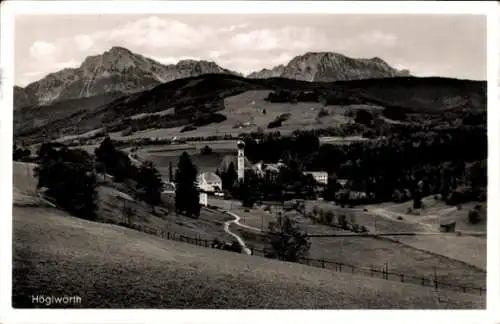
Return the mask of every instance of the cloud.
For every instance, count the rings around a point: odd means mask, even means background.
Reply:
[[[153,15],[152,17],[141,19],[112,30],[107,33],[99,35],[106,37],[108,41],[120,43],[137,47],[141,46],[149,49],[166,48],[189,49],[206,43],[207,39],[212,35],[214,29],[203,27],[194,27],[179,21],[170,19],[162,19]]]
[[[176,56],[164,57],[152,56],[148,56],[152,59],[163,64],[167,65],[171,64],[175,64],[182,60],[199,60],[203,59],[203,58],[191,56]]]
[[[75,36],[74,41],[79,49],[82,51],[85,51],[89,49],[94,45],[94,41],[91,36],[82,34]]]
[[[43,59],[49,58],[53,56],[58,53],[59,50],[53,43],[40,40],[36,40],[31,46],[29,50],[32,57],[38,60]]]
[[[328,42],[328,38],[322,31],[309,27],[305,28],[289,27],[290,26],[277,29],[261,29],[238,33],[230,38],[229,42],[234,48],[242,50],[249,50],[266,51],[275,49],[290,50],[306,50],[312,47],[324,48]]]
[[[397,38],[394,34],[386,33],[379,31],[376,31],[361,35],[360,40],[365,42],[369,44],[374,44],[381,46],[391,47],[396,45],[397,43]]]

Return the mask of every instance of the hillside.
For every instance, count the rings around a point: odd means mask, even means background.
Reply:
[[[368,79],[404,76],[410,76],[409,71],[405,70],[401,71],[393,68],[383,60],[377,57],[370,59],[361,59],[351,58],[338,53],[328,52],[309,52],[302,55],[296,56],[286,65],[279,65],[271,69],[264,69],[260,71],[251,73],[247,76],[250,78],[262,78],[279,77],[314,82],[327,82],[343,80]]]
[[[13,207],[13,307],[32,307],[30,296],[42,291],[47,295],[59,296],[62,290],[67,296],[80,296],[83,303],[64,307],[93,308],[266,308],[274,309],[325,308],[353,309],[358,308],[378,309],[387,308],[485,308],[484,297],[440,291],[439,303],[433,290],[417,286],[346,274],[295,264],[193,246],[182,243],[164,240],[132,230],[112,225],[95,223],[69,216],[55,209]]]
[[[64,100],[94,96],[112,92],[130,93],[150,89],[159,84],[181,78],[195,76],[207,73],[221,73],[238,74],[220,67],[213,62],[189,60],[180,61],[176,64],[165,65],[121,47],[114,47],[100,55],[88,56],[78,68],[67,68],[48,75],[42,79],[32,83],[23,88],[15,86],[15,109],[28,105],[45,105]]]
[[[486,82],[442,78],[427,78],[405,77],[328,82],[309,82],[281,78],[259,79],[250,79],[228,74],[206,74],[199,76],[179,79],[156,86],[152,89],[124,96],[105,104],[96,104],[82,109],[80,101],[62,102],[57,105],[67,106],[67,117],[60,119],[53,118],[52,106],[27,108],[22,114],[14,113],[15,125],[25,125],[31,112],[45,110],[47,118],[30,128],[14,128],[15,136],[35,143],[51,133],[56,136],[80,134],[106,126],[109,132],[123,131],[130,127],[135,131],[149,129],[171,129],[178,133],[183,126],[204,127],[211,124],[210,128],[232,118],[239,108],[247,111],[248,102],[244,102],[245,106],[229,108],[227,100],[234,96],[260,90],[308,94],[310,98],[296,104],[289,97],[279,102],[271,102],[259,96],[262,108],[271,113],[262,119],[260,109],[246,112],[245,120],[261,118],[264,126],[271,122],[279,111],[286,111],[294,115],[298,106],[303,104],[305,108],[327,106],[336,111],[358,105],[370,106],[390,112],[426,114],[432,114],[440,118],[443,112],[456,112],[460,113],[473,111],[486,112]],[[321,128],[332,126],[327,120],[318,126],[315,117],[310,127]],[[301,121],[303,113],[299,112],[295,118]],[[133,117],[141,114],[146,114],[139,118]],[[152,113],[171,111],[165,114]],[[58,130],[58,134],[54,134],[53,130]]]

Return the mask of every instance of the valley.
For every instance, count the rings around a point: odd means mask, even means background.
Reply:
[[[334,52],[310,52],[294,57],[288,64],[243,75],[208,61],[185,60],[167,66],[122,47],[113,47],[102,54],[87,57],[79,67],[53,73],[23,88],[15,87],[13,188],[14,248],[14,274],[13,301],[16,307],[33,307],[22,296],[38,290],[56,291],[62,287],[89,292],[84,307],[167,307],[324,308],[485,308],[487,232],[486,171],[486,82],[439,77],[418,77],[394,68],[380,58],[356,59]],[[325,262],[344,265],[344,272],[324,266]],[[51,288],[53,271],[64,273]],[[390,272],[394,280],[372,276],[375,270],[385,276]],[[158,278],[137,281],[131,277]],[[95,279],[93,292],[88,275]],[[109,279],[116,274],[123,283]]]

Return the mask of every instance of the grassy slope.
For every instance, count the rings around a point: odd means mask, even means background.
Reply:
[[[384,308],[485,308],[484,297],[440,291],[440,300],[438,305],[433,291],[416,286],[338,273],[296,264],[282,263],[270,260],[197,247],[177,242],[167,241],[135,231],[112,225],[95,223],[72,217],[53,209],[15,207],[13,213],[14,242],[13,259],[13,299],[15,307],[28,306],[29,296],[42,292],[46,295],[76,295],[82,297],[82,304],[76,307],[117,308]]]
[[[421,250],[440,255],[469,264],[486,272],[486,237],[481,237],[446,235],[429,235],[427,236],[403,236],[391,237],[395,240]],[[361,208],[349,209],[323,202],[321,203],[314,203],[325,209],[331,210],[337,215],[345,214],[349,217],[353,216],[355,220],[358,224],[367,226],[371,230],[373,230],[373,218],[376,217],[376,230],[382,232],[422,232],[429,231],[427,226],[420,225],[397,220],[395,215],[390,214],[394,219],[389,218],[378,215],[374,216],[373,212],[364,212]],[[453,218],[457,219],[457,230],[463,229],[467,231],[474,230],[480,231],[484,229],[484,225],[479,224],[473,228],[465,223],[463,220],[468,209],[464,207],[462,210],[447,215],[446,218]],[[371,209],[374,208],[378,210],[393,212],[400,212],[407,210],[407,203],[401,204],[387,204],[366,206]],[[403,213],[401,216],[413,222],[418,221],[430,225],[437,231],[436,221],[431,218],[425,219],[426,213],[419,216],[410,216]],[[439,210],[448,210],[450,206],[444,206],[444,204],[431,204],[432,199],[424,199],[424,201],[429,207],[429,213],[439,213]]]
[[[26,296],[42,291],[47,295],[80,295],[83,300],[82,307],[240,307],[292,308],[313,307],[352,308],[398,308],[438,307],[432,291],[421,287],[335,273],[294,264],[282,263],[256,257],[249,258],[244,256],[172,242],[114,225],[91,222],[72,217],[57,209],[42,207],[20,207],[15,204],[13,208],[14,228],[14,250],[13,293],[15,306],[26,306]],[[484,299],[473,296],[440,291],[440,307],[484,307]],[[31,169],[24,164],[14,163],[14,187],[26,194],[32,194],[35,182],[26,170]],[[172,295],[168,291],[179,292]]]
[[[152,213],[151,207],[141,201],[128,201],[127,206],[133,209],[133,216],[132,220],[134,224],[140,226],[146,230],[175,232],[190,237],[197,237],[202,239],[211,240],[215,238],[227,241],[232,241],[232,237],[223,231],[223,226],[224,222],[232,218],[224,214],[206,209],[202,209],[199,219],[195,219],[183,216],[167,210],[161,206],[156,208],[156,215]],[[116,198],[117,194],[117,190],[108,186],[101,186],[98,188],[99,200],[99,211],[98,209],[99,220],[108,223],[118,224],[123,221],[121,211],[123,204],[123,200]]]
[[[385,263],[389,264],[390,271],[420,277],[432,278],[436,269],[438,280],[455,284],[486,287],[486,272],[460,261],[453,260],[440,255],[423,251],[395,242],[368,237],[330,237],[324,238],[314,237],[310,238],[311,246],[309,257],[315,259],[323,259],[336,261],[363,267],[368,267],[372,265],[377,269],[381,269]],[[311,224],[310,220],[305,220],[299,217],[297,220],[301,228],[311,234],[333,234],[345,231],[317,224]],[[241,223],[247,225],[260,228],[260,216],[255,216],[253,209],[249,214],[237,209],[233,211],[241,216]],[[250,245],[260,249],[264,247],[260,239],[242,232],[253,232],[249,230],[242,230],[235,226],[231,228],[240,232]],[[264,217],[264,229],[267,229],[267,221],[273,220],[271,214]],[[427,236],[413,238],[426,243]],[[441,237],[431,238],[432,243]],[[407,240],[404,236],[401,240]],[[446,242],[450,245],[454,242]]]
[[[348,118],[343,115],[345,108],[336,106],[327,107],[326,109],[331,112],[331,116],[322,117],[319,123],[316,117],[323,104],[317,103],[270,103],[264,100],[271,91],[269,90],[252,90],[246,92],[225,98],[225,110],[221,112],[228,119],[220,123],[203,126],[191,131],[179,134],[181,127],[165,129],[153,129],[136,133],[130,136],[124,137],[117,136],[121,139],[143,137],[204,136],[230,134],[235,135],[244,132],[256,131],[260,127],[266,131],[274,131],[278,130],[283,133],[289,133],[298,129],[331,127],[348,122]],[[267,129],[267,125],[277,117],[285,113],[291,114],[290,119],[283,123],[283,126],[273,129]],[[243,124],[249,121],[252,125],[248,127],[238,128],[232,127],[239,123]],[[266,115],[262,114],[262,109],[266,109]]]
[[[238,94],[243,94],[226,100],[228,108],[224,110],[230,120],[232,128],[234,119],[246,119],[245,114],[255,108],[248,106],[253,100],[263,107],[268,104],[262,103],[263,95],[270,90],[282,89],[297,90],[311,90],[316,89],[333,90],[345,97],[361,100],[370,105],[432,113],[439,113],[448,109],[460,109],[485,110],[485,82],[479,82],[439,78],[402,78],[349,81],[333,83],[313,83],[282,79],[268,79],[254,80],[228,75],[205,75],[198,77],[175,80],[158,86],[150,90],[117,99],[103,107],[98,107],[102,100],[87,99],[88,103],[74,102],[70,105],[63,103],[58,106],[68,106],[72,108],[64,111],[64,117],[85,109],[87,112],[57,121],[52,117],[52,109],[40,116],[39,124],[45,121],[54,122],[47,128],[61,130],[71,124],[77,124],[81,133],[101,127],[104,120],[115,121],[119,119],[144,113],[153,113],[177,106],[180,112],[185,111],[188,115],[193,114],[195,110],[203,110],[203,104]],[[299,103],[295,105],[291,104],[272,104],[268,110],[284,111],[291,110],[298,112],[297,117],[290,120],[290,125],[282,127],[285,132],[304,124],[317,126],[309,109],[320,106],[317,104]],[[34,107],[26,110],[23,114],[17,113],[15,117],[16,126],[27,122],[26,117],[32,111],[43,110],[39,107]],[[335,118],[326,117],[321,125],[331,125],[343,122],[342,118]],[[196,131],[202,136],[207,131],[213,132],[218,127],[208,126]],[[223,125],[220,131],[238,132],[230,127]],[[267,117],[259,123],[260,116],[255,114],[257,123],[268,124]],[[231,104],[236,105],[240,112],[231,112]],[[176,133],[181,129],[177,127],[169,129]],[[151,133],[169,135],[169,130],[158,133]],[[53,110],[59,112],[56,106]]]

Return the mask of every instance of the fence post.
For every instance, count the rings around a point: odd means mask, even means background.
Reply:
[[[370,276],[373,277],[374,273],[373,265],[371,265],[370,272]]]
[[[251,247],[250,249],[251,251],[251,255],[254,255],[254,247]]]
[[[170,232],[167,231],[167,239],[170,239]]]
[[[436,291],[438,290],[438,286],[437,273],[436,267],[434,267],[434,286]]]
[[[342,272],[342,267],[343,263],[340,263],[339,266],[339,272]]]
[[[322,264],[322,268],[325,268],[325,264],[324,260],[321,260]]]
[[[461,286],[463,292],[465,293],[466,291],[466,287],[465,286]]]
[[[424,277],[420,278],[422,279],[422,286],[425,286],[425,278]]]
[[[354,274],[355,269],[354,265],[351,265],[351,273]]]
[[[404,274],[400,274],[401,282],[404,282]]]
[[[481,297],[482,293],[482,289],[483,291],[482,287],[479,287],[479,294]]]

